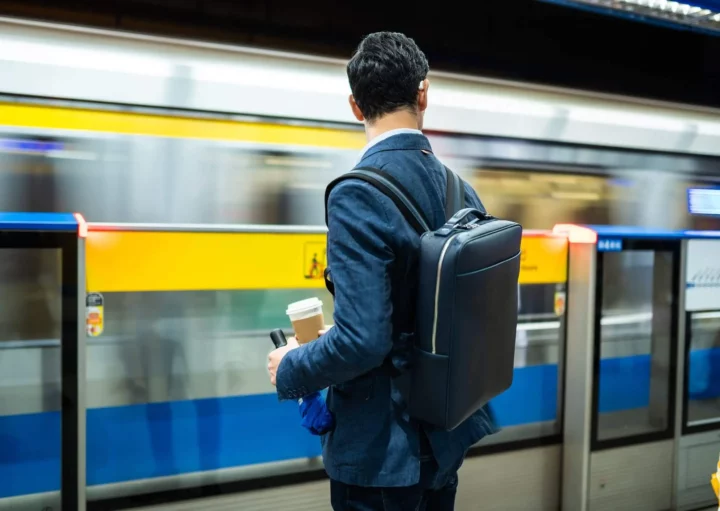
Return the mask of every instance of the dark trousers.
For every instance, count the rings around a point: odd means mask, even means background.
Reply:
[[[413,486],[393,488],[379,487],[363,487],[348,485],[331,479],[331,503],[334,511],[453,511],[458,483],[457,469],[447,473],[440,472],[434,459],[430,456],[425,458],[421,462],[421,475],[419,483]]]

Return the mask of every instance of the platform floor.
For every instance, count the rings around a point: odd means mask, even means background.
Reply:
[[[460,471],[460,483],[456,504],[456,511],[556,511],[559,497],[553,492],[547,492],[546,488],[557,488],[559,475],[560,451],[558,445],[525,450],[521,456],[492,455],[468,458]],[[332,511],[330,504],[329,481],[325,480],[301,485],[272,488],[258,491],[145,508],[139,511]],[[525,474],[524,483],[520,489],[515,477],[507,477],[511,474]],[[508,508],[508,495],[513,495],[513,503]],[[543,495],[542,502],[537,502],[537,495]]]
[[[460,483],[456,504],[456,511],[557,511],[560,505],[558,491],[560,482],[561,446],[553,445],[523,450],[513,457],[503,453],[468,458],[460,471]],[[325,480],[311,483],[278,487],[249,492],[140,508],[133,511],[332,511],[329,500],[329,481]],[[709,507],[706,511],[718,511],[718,507]],[[623,506],[617,506],[615,511],[623,511]],[[522,475],[522,483],[518,483],[518,475]]]
[[[242,510],[263,511],[267,510],[280,511],[333,511],[328,502],[329,498],[327,483],[318,484],[318,499],[296,501],[288,494],[287,507],[279,507],[275,504],[263,503],[264,494],[260,492],[255,493],[251,499],[240,495],[232,495],[179,503],[135,509],[134,511],[233,511]],[[477,502],[470,502],[460,495],[456,505],[456,511],[482,511],[489,508],[500,511],[527,511],[527,507],[504,507],[497,505],[489,507]],[[718,507],[710,507],[700,511],[718,511]],[[278,492],[282,490],[266,490]]]
[[[135,508],[134,511],[238,511],[242,510],[253,511],[332,511],[329,501],[329,481],[321,481],[314,483],[304,484],[297,486],[287,486],[256,491],[167,504],[142,508]]]

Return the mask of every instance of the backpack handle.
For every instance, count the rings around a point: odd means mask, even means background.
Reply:
[[[456,227],[466,218],[470,216],[474,216],[479,220],[483,220],[492,219],[493,217],[475,208],[464,208],[458,212],[447,221],[445,225],[438,231],[443,233],[448,232]]]

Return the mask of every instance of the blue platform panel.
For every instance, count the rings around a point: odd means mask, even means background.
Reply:
[[[74,214],[70,213],[30,213],[0,212],[0,231],[7,230],[42,231],[58,231],[77,232],[79,224]]]
[[[578,227],[583,227],[594,231],[597,235],[599,240],[609,240],[618,241],[635,239],[640,240],[646,239],[659,240],[705,239],[720,239],[720,231],[699,230],[673,230],[649,227],[606,225],[582,225]]]

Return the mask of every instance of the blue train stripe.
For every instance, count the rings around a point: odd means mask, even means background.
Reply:
[[[87,415],[87,472],[89,486],[291,459],[320,456],[320,441],[300,427],[297,406],[294,402],[278,403],[275,394],[263,394],[90,409]],[[0,416],[0,498],[58,490],[60,482],[60,416],[58,411],[28,415]],[[512,387],[492,402],[500,425],[504,427],[553,420],[557,414],[557,365],[542,365],[516,369]],[[650,359],[647,354],[630,357],[603,360],[601,364],[600,395],[600,412],[609,412],[648,406]],[[716,374],[720,369],[720,348],[692,352],[690,363],[690,381],[691,399],[703,399],[720,396],[720,377]]]

